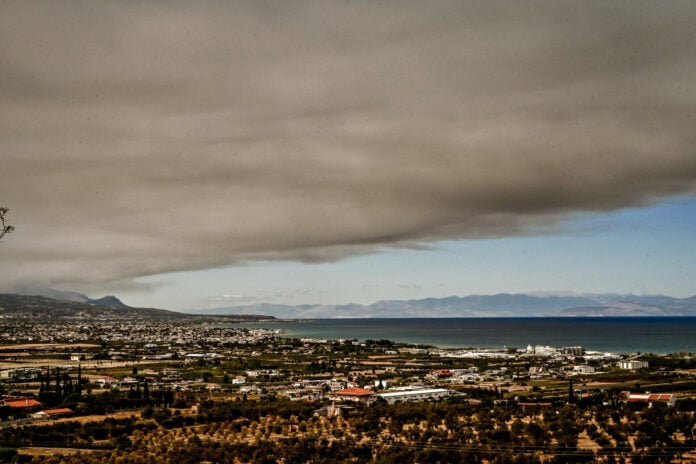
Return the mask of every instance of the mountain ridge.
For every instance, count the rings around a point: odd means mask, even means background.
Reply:
[[[195,323],[236,322],[272,319],[271,316],[248,314],[209,315],[185,313],[155,308],[140,308],[127,306],[114,296],[108,296],[94,300],[88,298],[86,302],[51,298],[39,295],[28,295],[0,293],[0,319],[49,319],[65,321],[110,320],[141,320],[180,321],[187,320]],[[80,298],[77,294],[72,297]]]
[[[517,294],[501,293],[493,295],[481,295],[455,296],[406,300],[380,300],[369,305],[355,304],[333,305],[317,304],[291,305],[263,303],[193,310],[188,312],[200,314],[228,314],[251,313],[289,319],[334,318],[464,317],[621,317],[644,316],[696,316],[696,296],[685,298],[678,298],[661,295],[628,295],[612,294],[580,295],[574,296]]]
[[[93,299],[82,293],[73,291],[65,291],[48,288],[24,288],[10,294],[15,294],[25,296],[39,296],[55,300],[91,304],[101,306],[112,306],[126,308],[131,307],[124,303],[114,295],[109,295],[99,298]]]
[[[435,297],[405,300],[380,300],[368,305],[354,303],[344,304],[313,304],[293,305],[270,303],[260,303],[183,311],[179,312],[150,308],[134,308],[124,304],[117,296],[110,295],[94,299],[77,292],[44,289],[24,296],[28,298],[43,298],[47,300],[25,300],[21,305],[10,303],[11,307],[35,308],[28,313],[37,314],[36,308],[50,309],[54,312],[73,310],[89,317],[101,317],[105,313],[114,317],[132,316],[152,318],[160,318],[197,316],[262,318],[267,317],[288,319],[353,318],[420,318],[473,317],[634,317],[665,316],[696,316],[696,296],[678,298],[662,295],[600,294],[560,295],[549,294],[503,293],[491,295],[478,295]],[[8,296],[20,294],[0,294],[0,315],[2,311],[2,302],[8,303]],[[44,310],[43,315],[51,314]]]
[[[187,317],[187,315],[166,310],[153,308],[135,308],[127,306],[114,297],[107,297],[97,300],[97,303],[76,301],[61,300],[38,295],[0,294],[0,317],[51,318],[80,319],[134,319],[138,318],[157,319],[170,319]]]

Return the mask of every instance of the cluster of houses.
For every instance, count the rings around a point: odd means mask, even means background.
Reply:
[[[45,419],[51,419],[63,417],[73,414],[73,410],[69,408],[58,408],[39,410],[41,406],[41,402],[31,397],[5,397],[0,402],[0,407],[8,407],[13,410],[24,411],[22,410],[33,411],[29,414],[29,418],[36,420]]]
[[[174,320],[163,322],[151,320],[112,321],[95,319],[82,323],[69,323],[51,319],[50,324],[34,323],[30,324],[20,320],[4,320],[2,337],[5,342],[54,343],[86,343],[99,340],[110,345],[121,345],[136,344],[141,348],[145,345],[147,354],[156,354],[167,349],[195,344],[213,347],[231,343],[243,345],[253,345],[269,339],[282,332],[278,329],[231,327],[218,325],[204,324],[191,320]]]

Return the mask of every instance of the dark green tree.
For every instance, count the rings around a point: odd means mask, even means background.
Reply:
[[[82,383],[81,368],[81,364],[78,364],[77,384],[75,390],[78,395],[82,395]]]
[[[5,463],[15,462],[18,455],[18,451],[16,448],[0,447],[0,462]]]
[[[55,376],[56,384],[56,392],[58,396],[62,395],[61,380],[60,368],[56,368]]]

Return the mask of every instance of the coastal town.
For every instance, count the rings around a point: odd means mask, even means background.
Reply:
[[[71,320],[3,317],[0,353],[0,446],[17,462],[85,462],[103,453],[125,457],[146,456],[151,434],[182,442],[221,443],[209,428],[230,425],[225,438],[241,457],[244,446],[265,444],[282,454],[288,442],[326,440],[336,449],[359,443],[370,447],[370,462],[391,462],[382,454],[395,449],[411,457],[402,462],[436,462],[423,457],[424,449],[446,447],[457,462],[557,462],[562,456],[601,462],[640,462],[641,456],[654,456],[655,446],[681,463],[696,459],[694,437],[696,394],[696,359],[687,353],[667,355],[591,352],[580,346],[542,346],[454,349],[396,343],[386,340],[325,340],[288,338],[270,320],[265,328],[249,328],[240,323],[184,318],[173,320]],[[576,419],[573,439],[561,446],[551,429],[533,445],[521,439],[516,455],[529,460],[520,461],[494,451],[503,444],[483,440],[482,414],[498,411],[509,419],[488,426],[507,435],[536,423],[545,430],[550,414],[572,414]],[[681,428],[660,441],[641,447],[643,436],[625,417],[640,417],[648,411],[677,417]],[[56,433],[70,422],[98,424],[129,423],[126,432],[85,437],[76,432]],[[456,413],[457,420],[476,433],[465,440],[439,420]],[[374,437],[361,425],[366,412],[380,411]],[[394,422],[405,405],[414,416],[397,426]],[[233,462],[295,462],[281,459],[267,461],[249,456]],[[429,413],[429,421],[417,419],[421,410]],[[601,428],[598,419],[615,417]],[[196,459],[205,461],[204,445]],[[42,455],[41,449],[53,449],[50,457]],[[238,412],[228,417],[230,407]]]

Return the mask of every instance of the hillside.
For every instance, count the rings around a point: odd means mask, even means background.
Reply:
[[[61,300],[35,295],[0,294],[0,318],[45,319],[68,320],[135,320],[139,319],[156,320],[183,320],[207,322],[218,321],[230,322],[244,320],[270,319],[270,316],[244,314],[208,316],[204,315],[195,315],[154,308],[136,308],[127,306],[114,296],[110,296],[95,300],[86,299],[90,302]]]
[[[590,306],[569,308],[559,312],[557,316],[578,317],[612,317],[639,316],[643,317],[656,316],[696,316],[696,303],[693,297],[686,299],[673,299],[674,301],[663,300],[659,302],[653,301],[649,298],[642,300],[631,300],[619,301],[599,306]]]
[[[140,318],[155,319],[173,319],[186,317],[186,315],[166,310],[150,308],[132,308],[125,305],[118,300],[110,300],[111,304],[97,304],[53,299],[41,296],[32,296],[12,294],[0,294],[0,317],[6,317],[82,319],[136,319]]]

